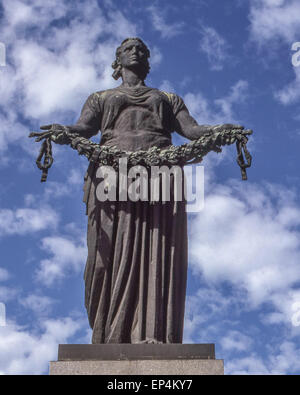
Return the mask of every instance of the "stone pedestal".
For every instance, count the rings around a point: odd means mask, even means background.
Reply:
[[[214,344],[102,344],[96,345],[59,345],[58,356],[58,361],[50,362],[50,375],[187,375],[224,375],[224,367],[223,360],[215,360],[215,353]]]

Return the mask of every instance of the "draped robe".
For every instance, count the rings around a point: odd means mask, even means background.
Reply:
[[[98,165],[91,162],[85,176],[84,197],[88,219],[88,256],[84,275],[85,283],[85,303],[90,324],[93,330],[92,343],[182,343],[187,270],[187,221],[184,201],[176,201],[171,197],[170,202],[129,201],[99,201],[96,196],[97,180],[96,174]],[[165,147],[171,145],[171,133],[176,129],[176,116],[179,111],[186,108],[182,100],[179,96],[143,86],[137,89],[121,87],[92,94],[85,103],[78,124],[83,124],[88,121],[94,135],[101,129],[101,145],[112,146],[128,151],[145,150],[154,146]]]

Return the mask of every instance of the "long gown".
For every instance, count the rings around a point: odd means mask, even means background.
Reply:
[[[85,283],[85,304],[93,334],[92,343],[182,343],[187,271],[187,221],[184,201],[155,202],[143,201],[98,201],[96,195],[97,181],[96,177],[97,165],[91,162],[85,176],[84,193],[84,200],[88,217],[88,256],[84,275]],[[102,134],[100,145],[115,146],[123,150],[132,151],[154,147],[165,147],[171,145],[171,133],[176,129],[176,114],[186,107],[179,96],[143,86],[138,89],[121,87],[92,94],[85,103],[78,124],[88,122],[94,135],[101,129]]]

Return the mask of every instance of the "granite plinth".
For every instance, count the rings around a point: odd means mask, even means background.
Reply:
[[[224,375],[224,367],[223,360],[215,360],[215,344],[96,344],[94,345],[59,345],[58,357],[58,361],[50,362],[50,375]]]
[[[134,360],[173,359],[215,359],[215,348],[214,344],[93,344],[85,345],[71,344],[69,345],[59,345],[58,354],[58,360],[61,361],[79,360],[77,361],[88,360]]]

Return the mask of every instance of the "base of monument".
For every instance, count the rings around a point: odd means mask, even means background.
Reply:
[[[224,375],[224,365],[223,360],[216,360],[215,355],[214,344],[98,344],[96,345],[59,345],[58,357],[58,361],[50,362],[50,375],[187,375]]]

